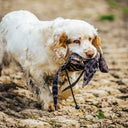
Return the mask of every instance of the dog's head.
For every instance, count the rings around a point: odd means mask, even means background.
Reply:
[[[91,25],[86,22],[79,20],[64,20],[59,27],[61,27],[55,32],[59,31],[59,33],[55,39],[56,45],[56,51],[55,51],[58,57],[64,58],[67,55],[69,55],[73,53],[77,53],[78,54],[85,59],[90,59],[95,57],[97,53],[97,49],[98,50],[102,53],[101,45],[101,41],[97,34],[97,30]],[[59,37],[58,39],[56,38]]]

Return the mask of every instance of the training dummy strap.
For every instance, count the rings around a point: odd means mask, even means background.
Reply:
[[[99,52],[98,52],[95,58],[84,61],[82,57],[75,53],[71,54],[67,60],[59,69],[55,75],[54,79],[53,80],[53,88],[52,86],[53,98],[54,102],[55,110],[57,110],[58,91],[58,87],[59,75],[61,71],[65,70],[69,83],[69,87],[68,85],[63,91],[67,90],[67,89],[71,88],[72,96],[73,94],[74,101],[76,105],[77,106],[74,96],[73,92],[72,87],[76,85],[76,84],[79,80],[83,74],[84,73],[83,83],[82,87],[85,87],[89,82],[92,78],[96,72],[99,66],[100,71],[106,73],[108,72],[108,67],[104,58],[103,58],[101,53]],[[68,76],[67,70],[70,71],[70,72],[83,70],[80,75],[77,79],[76,81],[71,84]]]

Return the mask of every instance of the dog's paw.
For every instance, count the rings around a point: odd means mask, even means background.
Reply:
[[[55,109],[53,101],[50,102],[46,104],[45,102],[43,109],[44,107],[44,110],[51,111],[49,112],[54,111],[55,111]],[[57,107],[57,109],[61,109],[62,107],[62,103],[60,102],[58,102]]]

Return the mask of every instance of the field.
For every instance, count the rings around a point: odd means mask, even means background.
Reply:
[[[63,101],[63,108],[57,111],[53,112],[49,112],[41,110],[39,105],[31,92],[27,90],[26,81],[23,72],[19,72],[17,68],[11,64],[9,68],[4,69],[0,78],[0,128],[56,128],[54,127],[70,128],[128,128],[128,4],[127,0],[0,0],[0,21],[6,13],[11,11],[18,10],[28,10],[32,12],[41,20],[52,20],[56,18],[56,17],[60,17],[85,20],[96,27],[102,40],[102,47],[104,54],[106,60],[109,67],[109,73],[105,74],[98,71],[86,88],[81,88],[82,81],[79,83],[80,87],[78,94],[75,96],[77,101],[80,106],[80,110],[75,110],[74,103],[72,97],[70,97],[65,101]]]

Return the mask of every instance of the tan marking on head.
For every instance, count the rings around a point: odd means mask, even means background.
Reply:
[[[93,40],[92,44],[101,52],[102,55],[103,53],[101,47],[101,41],[100,37],[96,36]]]
[[[59,43],[56,47],[56,48],[60,48],[61,47],[66,48],[67,44],[68,35],[67,37],[66,33],[62,33],[59,39]]]

